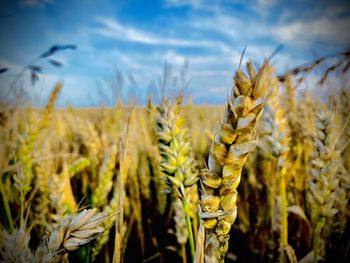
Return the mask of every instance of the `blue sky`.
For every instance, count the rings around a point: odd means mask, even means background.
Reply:
[[[0,75],[1,91],[7,88],[22,66],[26,65],[54,44],[73,44],[77,46],[77,50],[65,50],[52,57],[64,64],[59,68],[53,67],[43,60],[37,64],[44,68],[39,80],[34,87],[27,80],[30,76],[24,75],[22,82],[25,89],[31,96],[35,104],[43,103],[48,93],[56,81],[63,80],[64,86],[58,105],[94,106],[104,103],[114,103],[116,94],[120,94],[116,71],[124,75],[122,92],[124,99],[136,95],[140,104],[144,102],[148,94],[154,94],[166,60],[171,68],[172,76],[166,90],[170,95],[182,83],[179,75],[187,58],[189,62],[186,79],[191,79],[187,92],[191,94],[195,103],[217,104],[225,102],[232,85],[232,75],[239,62],[241,51],[247,46],[245,59],[250,59],[259,64],[281,44],[285,47],[272,60],[280,72],[319,56],[348,48],[350,44],[350,10],[348,1],[301,0],[291,1],[265,0],[249,0],[245,1],[229,0],[167,0],[161,1],[103,0],[24,0],[18,1],[0,0],[0,67],[9,67],[9,71]]]

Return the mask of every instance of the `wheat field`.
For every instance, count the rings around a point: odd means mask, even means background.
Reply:
[[[258,262],[349,262],[350,256],[349,220],[350,174],[350,126],[349,122],[350,90],[346,85],[334,89],[318,88],[325,95],[321,99],[308,89],[300,90],[299,86],[304,76],[322,61],[318,60],[308,66],[295,69],[280,77],[267,62],[257,69],[250,62],[233,72],[233,86],[227,105],[209,106],[193,105],[183,92],[175,98],[164,97],[160,103],[154,103],[150,97],[146,106],[125,105],[119,100],[115,106],[86,109],[70,107],[62,109],[54,107],[63,87],[59,82],[53,89],[44,108],[3,104],[1,108],[0,123],[1,141],[0,151],[1,172],[0,191],[1,197],[0,262]],[[324,69],[323,83],[335,68]],[[349,64],[347,55],[342,67],[343,75],[347,71]],[[333,86],[330,78],[327,86]]]

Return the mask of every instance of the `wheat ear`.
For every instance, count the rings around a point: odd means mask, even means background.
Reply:
[[[50,118],[59,94],[62,88],[62,84],[58,82],[55,86],[51,94],[50,95],[49,100],[46,106],[43,111],[41,119],[36,123],[35,123],[33,127],[30,127],[26,136],[18,151],[18,158],[22,165],[23,174],[24,178],[23,186],[24,197],[30,190],[33,177],[32,166],[32,156],[31,156],[34,145],[37,140],[41,130],[45,128],[49,125]],[[15,181],[17,178],[15,176]]]
[[[192,197],[188,197],[188,194],[196,194],[186,189],[191,187],[198,181],[198,175],[196,172],[191,145],[189,141],[189,136],[188,131],[185,125],[185,120],[182,116],[182,98],[180,95],[172,106],[169,100],[164,99],[158,108],[160,114],[157,120],[157,125],[158,147],[162,157],[161,166],[163,172],[167,177],[168,181],[172,187],[175,198],[179,198],[182,202],[184,214],[180,211],[176,211],[175,218],[175,222],[178,223],[176,229],[179,230],[177,235],[179,244],[184,244],[187,240],[187,238],[181,238],[182,234],[186,232],[186,230],[179,231],[182,228],[187,228],[191,254],[193,260],[195,253],[195,248],[189,209],[189,200],[196,200]],[[185,218],[186,225],[181,224],[183,215]]]
[[[340,181],[337,177],[337,166],[335,162],[336,158],[334,135],[334,127],[331,114],[330,113],[319,110],[316,115],[316,132],[315,141],[316,149],[313,160],[311,162],[311,175],[308,182],[309,191],[308,192],[308,201],[311,208],[311,221],[314,227],[313,240],[314,262],[317,262],[318,255],[324,256],[324,243],[322,239],[322,230],[325,225],[327,218],[333,217],[338,212],[335,206],[336,190]]]
[[[277,78],[273,78],[271,84],[269,98],[266,104],[261,123],[263,128],[263,132],[265,135],[262,141],[262,145],[261,149],[268,155],[273,156],[277,164],[277,170],[279,182],[280,215],[280,219],[277,221],[280,229],[280,248],[281,256],[284,256],[284,251],[288,244],[287,198],[287,194],[286,190],[287,186],[286,173],[286,161],[289,149],[289,130],[285,112],[284,112],[279,95],[279,82]],[[269,187],[273,189],[273,185]]]
[[[76,250],[81,246],[88,243],[98,235],[104,232],[104,228],[99,226],[107,219],[108,213],[96,213],[98,209],[86,209],[77,214],[73,214],[64,219],[52,232],[49,237],[44,236],[35,252],[34,258],[35,262],[59,262],[65,254],[71,251]]]
[[[256,75],[252,65],[248,62],[247,67],[249,77],[239,69],[236,73],[234,79],[234,86],[226,110],[223,122],[214,137],[214,141],[210,149],[208,164],[208,169],[202,169],[202,183],[201,208],[200,217],[206,230],[206,235],[205,254],[206,262],[223,262],[228,248],[229,233],[237,215],[237,208],[236,204],[237,196],[237,188],[240,181],[242,168],[247,158],[248,153],[256,146],[257,122],[261,115],[270,81],[269,65],[265,63]]]

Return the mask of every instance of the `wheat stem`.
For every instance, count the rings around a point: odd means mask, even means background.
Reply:
[[[185,125],[185,120],[182,115],[182,96],[179,96],[173,105],[170,104],[170,100],[164,98],[161,104],[158,108],[160,115],[157,120],[157,126],[158,146],[162,159],[161,165],[163,173],[166,175],[169,183],[172,187],[172,191],[174,198],[173,203],[176,207],[178,202],[183,211],[179,211],[175,210],[175,226],[178,243],[182,245],[187,242],[188,238],[190,249],[190,253],[193,261],[195,254],[195,250],[193,232],[193,227],[191,217],[190,205],[196,206],[198,194],[196,190],[192,191],[195,184],[198,179],[194,162],[192,149],[190,144],[188,131]]]
[[[12,231],[14,230],[14,226],[12,217],[11,212],[9,205],[9,202],[7,196],[4,191],[3,184],[4,183],[0,182],[0,190],[1,194],[2,202],[4,206],[5,211],[6,221],[8,224],[8,230]]]
[[[186,226],[188,231],[188,235],[189,241],[190,249],[192,260],[193,262],[195,255],[195,250],[194,239],[193,234],[192,227],[189,210],[189,204],[187,200],[185,198],[183,201],[183,207],[185,214]]]
[[[313,256],[313,262],[316,263],[318,262],[319,246],[319,244],[321,232],[325,224],[326,220],[325,216],[324,218],[323,216],[318,222],[315,229],[314,233],[313,248],[314,253]]]
[[[281,205],[281,246],[287,246],[288,244],[288,217],[287,206],[286,187],[286,170],[285,166],[281,168],[280,179],[280,185]]]
[[[121,148],[123,149],[120,154],[120,163],[118,181],[117,180],[118,188],[118,205],[119,213],[115,222],[115,226],[116,230],[114,248],[113,258],[112,262],[117,263],[121,262],[122,246],[121,248],[123,238],[122,235],[122,229],[124,218],[124,192],[123,187],[124,183],[123,180],[127,171],[126,171],[124,162],[125,162],[127,147],[129,139],[130,131],[129,131],[135,104],[133,104],[130,111],[129,117],[127,123],[124,145]]]

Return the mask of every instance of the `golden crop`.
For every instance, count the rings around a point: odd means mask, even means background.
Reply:
[[[344,86],[329,94],[325,100],[319,100],[307,91],[298,91],[296,74],[309,72],[312,66],[290,72],[284,76],[276,76],[274,69],[267,62],[259,69],[254,69],[250,62],[245,69],[236,70],[231,96],[225,106],[206,106],[184,105],[181,94],[175,101],[164,97],[160,105],[153,105],[150,99],[147,107],[123,105],[119,102],[112,108],[85,109],[71,108],[55,110],[54,106],[62,87],[59,83],[54,88],[45,108],[1,106],[0,147],[1,166],[0,199],[1,205],[0,262],[234,262],[346,262],[350,259],[349,244],[350,150],[349,89]]]

